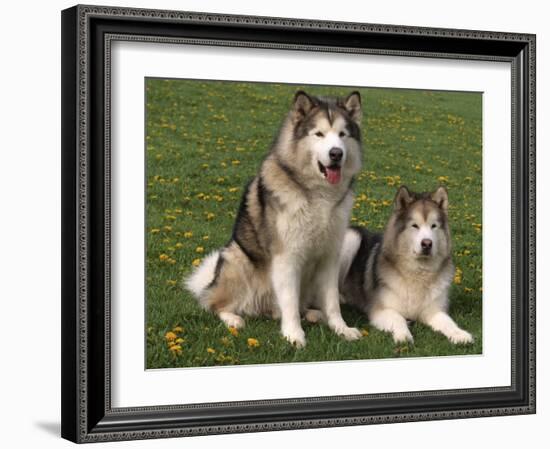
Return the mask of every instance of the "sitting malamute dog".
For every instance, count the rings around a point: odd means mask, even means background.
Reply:
[[[474,340],[469,333],[459,328],[448,314],[448,291],[454,275],[454,268],[451,258],[451,241],[448,220],[448,194],[443,186],[431,193],[414,193],[402,186],[396,195],[393,212],[383,234],[372,233],[363,228],[352,228],[347,231],[341,256],[340,284],[344,301],[357,307],[366,313],[372,325],[381,330],[391,333],[395,342],[414,341],[406,320],[417,320],[444,334],[452,343],[470,343]]]
[[[293,104],[267,157],[263,160],[258,174],[247,186],[243,195],[231,238],[225,247],[210,254],[186,281],[186,286],[197,298],[202,306],[218,315],[228,326],[239,327],[244,325],[243,315],[267,314],[280,319],[282,334],[290,342],[299,346],[305,346],[305,335],[300,322],[301,316],[311,306],[321,311],[313,313],[314,317],[322,316],[333,331],[349,340],[358,339],[361,335],[357,329],[348,327],[341,316],[338,285],[339,256],[353,201],[352,183],[354,175],[360,170],[362,157],[360,127],[362,112],[359,92],[353,92],[345,98],[315,98],[300,90],[295,96]]]

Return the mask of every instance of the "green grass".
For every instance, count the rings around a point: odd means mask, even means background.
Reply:
[[[146,83],[147,233],[146,339],[148,368],[153,368],[401,357],[478,354],[482,352],[482,270],[481,219],[482,215],[481,94],[389,89],[360,89],[364,107],[363,129],[364,165],[356,186],[356,198],[352,222],[381,230],[389,217],[392,200],[399,185],[404,183],[414,190],[431,190],[440,184],[448,185],[450,200],[450,220],[454,245],[453,260],[463,273],[451,289],[451,314],[459,325],[474,334],[475,344],[455,347],[442,336],[419,324],[413,325],[414,345],[396,346],[389,335],[372,328],[366,318],[353,309],[343,308],[344,317],[348,324],[368,331],[368,335],[357,342],[347,342],[336,336],[324,325],[304,324],[307,340],[306,348],[297,350],[281,338],[278,321],[246,318],[247,325],[235,336],[212,314],[199,308],[195,300],[181,286],[181,280],[193,267],[193,262],[225,244],[230,236],[242,189],[255,173],[275,134],[296,90],[300,88],[317,95],[348,94],[349,88],[176,80],[148,79]],[[176,327],[181,347],[181,352],[169,351],[165,335]],[[260,346],[248,347],[247,338],[257,338]]]

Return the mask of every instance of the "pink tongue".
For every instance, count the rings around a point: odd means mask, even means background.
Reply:
[[[326,167],[327,176],[326,176],[329,183],[331,184],[335,184],[339,183],[341,176],[341,171],[340,167],[334,168],[332,168]]]

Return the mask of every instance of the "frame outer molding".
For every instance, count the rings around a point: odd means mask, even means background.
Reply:
[[[342,426],[535,413],[535,318],[535,153],[536,39],[534,35],[526,34],[342,22],[142,9],[78,5],[62,13],[62,235],[62,385],[62,437],[77,442],[91,442],[159,438],[184,436]],[[265,423],[196,426],[165,429],[120,431],[110,427],[108,422],[100,426],[89,422],[88,357],[89,245],[90,197],[90,148],[89,143],[90,85],[89,23],[92,18],[136,19],[181,24],[200,24],[240,25],[248,27],[369,33],[378,33],[388,35],[470,39],[493,41],[515,42],[525,47],[514,63],[525,64],[527,68],[521,71],[529,80],[516,80],[524,89],[519,102],[523,109],[518,115],[530,119],[520,127],[525,135],[519,136],[521,148],[527,152],[527,165],[522,173],[526,206],[524,237],[527,241],[526,285],[524,289],[528,303],[526,348],[527,352],[527,392],[526,405],[514,407],[482,408],[471,410],[447,410],[427,412],[297,420],[287,420]],[[116,419],[117,410],[110,410],[110,384],[106,381],[105,402],[105,417]],[[454,54],[422,52],[411,55],[431,57],[461,57]],[[171,407],[153,407],[146,410],[165,410]],[[105,214],[110,214],[108,197]],[[124,410],[139,413],[141,408]],[[248,41],[245,46],[256,46]],[[393,54],[384,50],[378,53]],[[360,52],[359,47],[350,52]]]

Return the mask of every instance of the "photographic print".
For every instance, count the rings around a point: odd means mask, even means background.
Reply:
[[[482,353],[482,93],[347,86],[329,86],[181,79],[145,78],[146,230],[146,369],[378,359],[405,357],[471,355]]]

